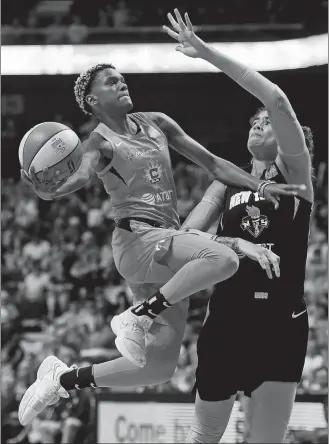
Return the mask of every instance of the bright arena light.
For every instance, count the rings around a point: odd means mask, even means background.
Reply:
[[[137,44],[75,45],[45,46],[30,45],[1,46],[1,75],[36,75],[77,74],[95,64],[111,62],[123,73],[159,73],[218,72],[218,69],[202,60],[188,58],[175,50],[175,44],[151,43]],[[328,33],[304,38],[267,42],[231,42],[211,43],[218,49],[245,64],[249,67],[259,71],[271,71],[295,69],[328,64]]]

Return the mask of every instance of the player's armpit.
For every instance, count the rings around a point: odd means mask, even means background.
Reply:
[[[218,181],[214,181],[207,189],[204,196],[197,206],[194,208],[185,221],[182,226],[182,229],[187,228],[193,229],[197,229],[201,231],[208,231],[215,222],[219,217],[222,211],[224,206],[224,202],[225,186]]]

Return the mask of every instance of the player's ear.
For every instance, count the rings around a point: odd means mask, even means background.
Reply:
[[[98,102],[98,100],[96,96],[92,94],[88,94],[86,97],[86,102],[87,102],[89,106],[93,106],[97,104]]]

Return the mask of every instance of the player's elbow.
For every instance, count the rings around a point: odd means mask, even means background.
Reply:
[[[280,111],[283,113],[291,113],[292,109],[289,101],[286,95],[277,84],[273,84],[272,89],[273,87],[273,91],[269,98],[267,103],[265,104],[268,110]]]

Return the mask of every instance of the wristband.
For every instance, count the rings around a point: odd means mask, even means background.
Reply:
[[[258,185],[257,190],[258,193],[261,198],[264,198],[264,191],[266,187],[267,186],[271,184],[275,184],[276,183],[275,181],[265,180]]]

